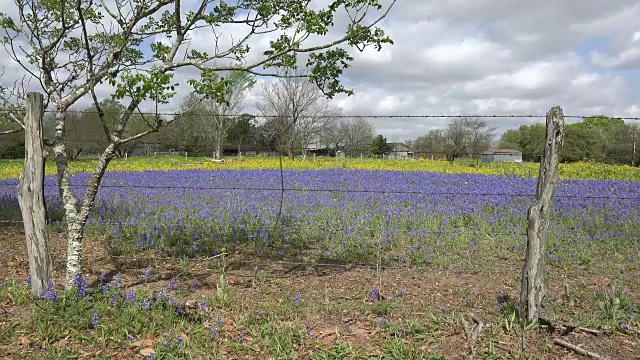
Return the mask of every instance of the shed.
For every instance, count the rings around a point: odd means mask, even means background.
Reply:
[[[522,162],[522,152],[517,150],[509,149],[491,149],[480,154],[480,162],[484,163],[499,162]]]
[[[400,143],[389,143],[392,147],[391,151],[385,152],[385,158],[390,159],[408,159],[414,157],[414,152],[408,147],[404,144]]]

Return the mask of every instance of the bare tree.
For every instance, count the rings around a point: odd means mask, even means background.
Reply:
[[[477,118],[462,117],[452,120],[444,131],[446,142],[445,148],[448,160],[452,161],[461,156],[469,153],[476,155],[489,147],[494,135],[495,128],[490,127],[486,121]]]
[[[313,139],[319,139],[322,132],[338,114],[338,110],[330,106],[326,98],[319,89],[306,79],[306,71],[294,71],[289,78],[281,79],[266,84],[262,87],[260,99],[256,105],[258,109],[267,119],[268,124],[265,128],[276,141],[280,152],[286,151],[292,160],[295,155],[297,146],[305,150]]]
[[[344,46],[354,46],[361,49],[372,44],[378,49],[392,41],[377,25],[388,13],[396,0],[385,8],[376,0],[335,1],[322,9],[314,10],[303,0],[274,2],[270,0],[223,2],[214,7],[209,0],[185,3],[181,0],[163,0],[99,2],[94,0],[50,1],[14,0],[18,13],[15,18],[0,13],[0,24],[5,34],[2,40],[10,58],[36,80],[45,95],[45,109],[49,104],[55,109],[56,115],[53,145],[57,168],[59,189],[65,213],[67,248],[67,288],[72,286],[74,277],[82,268],[84,227],[94,204],[97,191],[107,167],[121,146],[157,131],[168,122],[158,116],[143,116],[140,107],[145,101],[157,104],[168,104],[175,94],[174,73],[180,69],[193,69],[200,75],[187,81],[197,94],[225,103],[229,80],[219,75],[221,71],[237,70],[257,75],[290,77],[272,69],[296,69],[299,53],[307,57],[306,66],[313,69],[307,76],[329,97],[339,93],[353,93],[341,85],[338,77],[353,59]],[[68,166],[66,126],[68,109],[87,95],[93,100],[108,144],[101,154],[89,181],[80,208],[72,191]],[[103,82],[115,88],[112,98],[129,102],[112,129],[108,128],[96,89]],[[338,10],[346,10],[351,21],[343,35],[335,39],[325,38],[333,24],[332,20]],[[255,52],[249,45],[249,41],[267,35],[273,37],[268,50],[262,52],[254,62],[249,55]],[[136,134],[127,137],[124,131],[135,112],[142,116],[148,128]],[[219,38],[223,26],[225,33],[243,34],[231,37],[230,44]],[[192,36],[212,38],[205,46],[197,46]],[[372,11],[381,11],[379,16],[371,15]]]
[[[28,84],[25,76],[19,81],[15,81],[12,87],[8,87],[4,85],[0,84],[0,135],[11,134],[23,131],[25,129],[24,118],[26,111],[24,103],[26,99]],[[4,77],[4,67],[0,73],[0,78]]]
[[[446,142],[446,138],[445,133],[442,129],[432,129],[425,135],[419,137],[413,142],[412,147],[415,153],[419,156],[429,156],[437,158],[445,153]]]
[[[225,102],[218,102],[214,99],[208,99],[202,100],[200,96],[194,92],[190,94],[184,99],[181,107],[185,117],[181,122],[179,128],[183,134],[183,142],[187,144],[194,144],[199,143],[205,146],[210,145],[213,150],[214,159],[220,159],[222,155],[222,149],[229,129],[234,123],[232,117],[240,111],[243,105],[246,94],[255,84],[255,80],[250,74],[239,71],[233,71],[226,74],[230,84],[225,88]]]
[[[345,154],[351,157],[355,157],[370,152],[370,147],[376,135],[375,130],[371,123],[364,118],[357,118],[351,121],[344,121],[341,125],[341,131],[344,135],[343,144],[344,142],[344,150]]]

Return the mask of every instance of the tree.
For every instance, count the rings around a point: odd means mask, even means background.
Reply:
[[[84,228],[105,170],[120,146],[155,132],[168,123],[162,117],[143,115],[139,108],[143,103],[168,104],[176,92],[175,71],[188,68],[199,75],[186,81],[198,95],[226,104],[230,79],[219,74],[224,71],[238,70],[255,75],[288,77],[293,75],[276,70],[298,67],[299,55],[305,54],[307,67],[312,70],[304,76],[317,85],[326,96],[331,97],[338,93],[353,93],[340,83],[339,76],[353,60],[345,48],[351,46],[361,49],[371,45],[378,49],[392,42],[377,25],[389,12],[395,1],[385,8],[376,0],[333,0],[324,8],[315,10],[304,1],[238,0],[234,5],[223,2],[213,7],[208,0],[186,3],[179,0],[163,0],[100,2],[92,0],[75,0],[70,2],[14,0],[18,13],[16,17],[0,14],[0,25],[6,34],[2,40],[10,58],[36,79],[45,96],[45,107],[51,104],[56,113],[53,147],[58,175],[58,183],[65,214],[67,249],[67,288],[72,286],[74,277],[82,267]],[[93,100],[108,144],[101,154],[89,181],[80,208],[70,186],[67,150],[67,110],[87,95]],[[107,83],[114,88],[113,99],[128,102],[112,130],[108,128],[96,88],[101,83]],[[351,20],[344,35],[334,39],[327,36],[338,9],[347,11]],[[248,45],[249,40],[265,34],[273,36],[268,49],[257,56]],[[125,136],[124,131],[136,111],[148,126],[145,130],[131,136]],[[222,26],[231,33],[245,32],[239,37],[233,36],[230,46],[217,40]],[[194,44],[192,36],[215,39],[208,48]],[[382,11],[378,17],[367,11]]]
[[[440,129],[431,129],[427,134],[417,138],[413,143],[412,147],[415,153],[419,154],[418,156],[441,155],[445,153],[446,145],[446,139],[444,131]]]
[[[372,143],[371,146],[371,153],[376,156],[379,156],[383,154],[392,150],[393,148],[391,144],[387,143],[387,139],[380,134],[374,138]]]
[[[245,113],[235,118],[227,134],[227,141],[238,146],[238,155],[241,155],[242,145],[247,145],[252,139],[255,146],[258,139],[256,138],[257,122],[255,116],[250,114]]]
[[[262,87],[260,99],[256,105],[258,109],[267,119],[268,124],[264,129],[270,132],[268,136],[274,138],[278,149],[281,153],[286,151],[292,160],[296,153],[296,148],[306,149],[313,139],[319,139],[322,132],[337,115],[338,111],[329,105],[326,98],[319,89],[306,79],[307,73],[303,71],[291,71],[290,77],[278,80]]]
[[[363,118],[357,118],[352,121],[344,121],[340,126],[341,130],[340,130],[344,137],[343,140],[345,154],[351,157],[359,156],[364,153],[367,153],[371,147],[375,136],[375,129],[371,123]]]

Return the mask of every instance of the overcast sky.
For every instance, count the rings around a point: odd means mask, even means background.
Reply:
[[[339,96],[332,101],[346,115],[533,114],[543,114],[553,105],[561,105],[566,115],[583,115],[640,116],[640,2],[631,0],[604,1],[600,0],[527,1],[507,0],[399,0],[381,25],[395,43],[378,52],[371,48],[363,52],[353,51],[355,62],[344,74],[342,81],[356,92],[352,97]],[[370,120],[380,132],[394,142],[419,137],[431,128],[444,126],[446,119],[379,118]],[[543,120],[489,119],[492,124],[502,130],[524,123]],[[3,83],[20,73],[4,54],[0,60],[7,70]],[[246,110],[252,112],[259,86],[248,95]],[[210,45],[210,36],[196,34],[193,41]],[[0,0],[4,12],[15,6],[12,0]],[[256,45],[257,50],[269,42],[262,38]],[[183,83],[188,74],[183,73],[176,78]],[[102,87],[100,93],[106,97],[110,90]],[[174,103],[165,110],[175,110]]]

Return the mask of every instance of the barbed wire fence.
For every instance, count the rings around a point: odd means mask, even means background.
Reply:
[[[283,155],[279,152],[280,165],[279,172],[280,186],[226,186],[156,185],[116,184],[104,183],[99,187],[105,189],[116,189],[126,191],[134,189],[159,190],[177,190],[243,192],[269,192],[279,196],[280,200],[272,231],[275,232],[282,216],[285,194],[294,192],[305,193],[375,194],[384,196],[397,195],[418,195],[427,197],[438,196],[461,197],[498,197],[530,199],[534,197],[534,188],[528,193],[509,192],[455,191],[396,190],[360,188],[302,187],[285,186],[286,173],[282,164]],[[382,261],[382,237],[377,234],[377,241],[371,242],[376,248],[375,263],[366,263],[348,262],[350,263],[302,260],[261,259],[258,261],[291,266],[361,268],[376,269],[379,287],[382,286],[379,273],[384,269],[405,269],[414,267],[414,264],[397,265]],[[601,200],[611,202],[619,202],[640,203],[640,194],[634,193],[620,196],[615,194],[605,195],[584,195],[556,194],[555,199]],[[387,119],[398,118],[418,119],[441,118],[453,118],[463,116],[439,115],[419,115],[377,116],[338,116],[338,118],[383,118]],[[466,115],[478,118],[544,118],[544,115]],[[479,234],[487,236],[527,236],[525,231],[513,231],[505,232],[495,231],[495,232]],[[176,257],[148,257],[131,255],[125,258],[148,261],[173,261]],[[464,272],[481,272],[511,274],[517,271],[516,269],[495,270],[473,269],[465,269]],[[564,276],[615,276],[618,274],[592,273],[575,273],[565,272]],[[230,259],[229,263],[256,265],[258,260]],[[17,187],[17,181],[0,180],[0,188]],[[23,221],[8,219],[0,220],[0,224],[19,226]],[[128,226],[127,222],[112,222],[106,221],[99,224],[103,225]],[[461,268],[439,268],[438,271],[461,273]],[[215,254],[214,257],[188,259],[189,261],[202,262],[218,258]],[[386,231],[385,228],[369,228],[365,226],[360,228],[370,231]],[[424,154],[446,156],[447,153],[434,151]],[[403,154],[408,151],[388,150],[388,154]],[[86,184],[72,183],[70,187],[85,188]],[[97,144],[98,142],[86,140],[71,140],[76,142]],[[620,119],[633,121],[640,120],[640,118],[624,117]],[[621,160],[627,158],[619,157],[607,157],[608,160]],[[352,150],[356,152],[369,152],[370,148]],[[174,116],[179,114],[166,113],[153,115]],[[565,118],[586,118],[583,116],[565,116]],[[46,187],[58,187],[54,184],[45,184]],[[525,154],[531,158],[540,155]],[[306,148],[295,148],[301,152]],[[471,154],[472,158],[481,154]],[[140,142],[139,144],[156,144]]]

